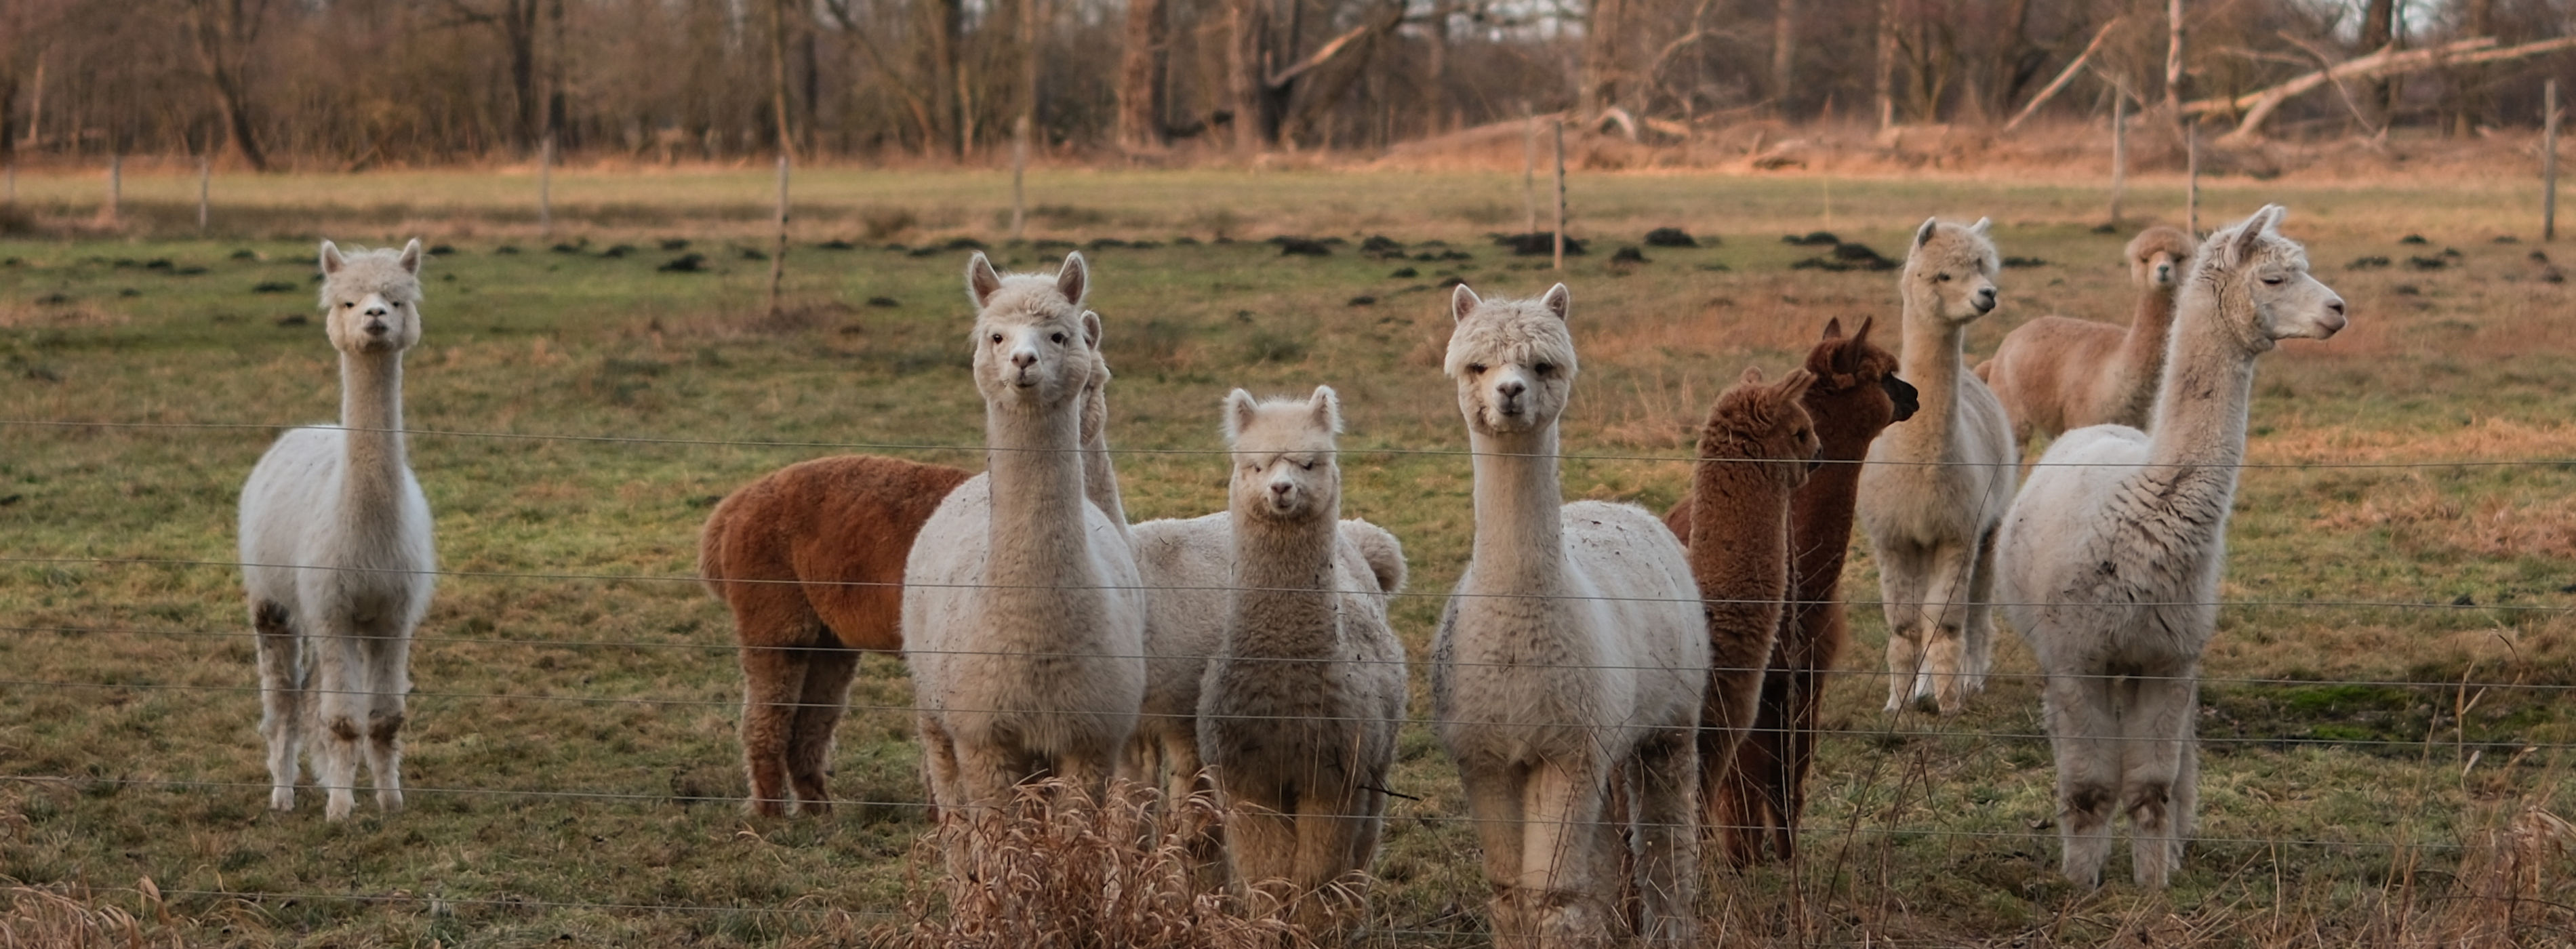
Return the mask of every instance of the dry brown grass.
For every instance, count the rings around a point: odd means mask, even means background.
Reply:
[[[16,885],[0,887],[0,947],[40,949],[140,949],[187,946],[182,934],[189,930],[166,909],[156,885],[147,877],[139,881],[136,892],[143,917],[108,902],[85,885],[72,884],[43,887]]]

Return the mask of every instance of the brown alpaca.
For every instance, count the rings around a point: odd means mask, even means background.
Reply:
[[[2124,251],[2141,291],[2132,324],[2128,328],[2059,316],[2043,316],[2014,329],[2003,340],[1993,358],[1979,365],[1975,372],[1989,383],[2008,414],[2017,447],[2025,447],[2035,434],[2053,438],[2074,429],[2105,423],[2145,429],[2162,376],[2178,287],[2194,249],[2194,242],[2180,230],[2157,226],[2140,233]]]
[[[1794,370],[1777,383],[1766,383],[1758,369],[1748,368],[1738,383],[1719,395],[1700,436],[1686,528],[1675,532],[1687,546],[1711,641],[1711,669],[1698,735],[1704,813],[1714,820],[1718,815],[1709,805],[1757,713],[1759,695],[1790,586],[1789,515],[1792,495],[1805,481],[1819,445],[1812,421],[1800,401],[1816,377],[1809,370]],[[1691,536],[1709,541],[1690,546]]]
[[[1720,831],[1729,860],[1740,866],[1760,860],[1766,840],[1782,860],[1794,856],[1796,827],[1804,806],[1806,777],[1811,766],[1826,673],[1836,665],[1850,640],[1838,589],[1852,532],[1859,468],[1869,444],[1888,425],[1911,416],[1917,407],[1914,388],[1896,377],[1897,357],[1869,342],[1872,321],[1865,319],[1856,333],[1845,338],[1838,320],[1830,321],[1807,358],[1805,369],[1816,377],[1801,401],[1818,431],[1817,467],[1792,496],[1789,518],[1790,588],[1750,732],[1737,746],[1722,786],[1709,796],[1710,825]],[[1687,546],[1695,504],[1687,497],[1666,518]]]

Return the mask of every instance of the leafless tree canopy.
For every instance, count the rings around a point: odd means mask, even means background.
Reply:
[[[2002,124],[2065,73],[2038,116],[2104,116],[2116,94],[2152,108],[2167,101],[2168,0],[626,0],[8,0],[0,5],[0,155],[217,154],[252,167],[351,168],[531,155],[549,134],[567,151],[672,160],[775,153],[978,159],[1003,152],[1024,111],[1052,153],[1149,155],[1167,151],[1370,150],[1532,113],[1566,112],[1651,138],[1744,121],[1792,120]],[[2185,0],[2184,99],[2237,98],[2386,48],[2415,49],[2492,35],[2500,49],[2569,35],[2576,0]],[[2483,127],[2536,125],[2541,76],[2576,79],[2576,52],[2558,51],[2417,69],[2303,93],[2266,117],[2263,134],[2288,137],[2376,133],[2396,124],[2471,136]]]

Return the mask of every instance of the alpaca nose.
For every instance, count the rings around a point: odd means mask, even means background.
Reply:
[[[1285,481],[1275,481],[1268,486],[1274,495],[1284,498],[1290,493],[1294,485]]]
[[[1037,360],[1037,354],[1026,350],[1017,352],[1012,355],[1012,364],[1019,369],[1027,369],[1033,366]]]
[[[1526,384],[1520,381],[1514,380],[1499,384],[1496,388],[1497,393],[1506,399],[1515,399],[1527,390]]]
[[[1996,307],[1996,290],[1990,287],[1979,290],[1975,300],[1975,306],[1981,313],[1990,311]]]
[[[372,306],[363,311],[364,315],[374,318],[380,318],[388,314],[388,310],[381,306]]]

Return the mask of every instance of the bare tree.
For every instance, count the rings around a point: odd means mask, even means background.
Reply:
[[[245,71],[265,18],[266,0],[182,0],[202,71],[235,153],[255,171],[267,171],[269,161],[260,145]]]
[[[544,133],[543,101],[538,88],[537,49],[539,26],[540,0],[499,0],[491,6],[478,8],[459,0],[446,0],[446,4],[463,22],[490,27],[501,41],[508,64],[515,110],[511,131],[513,143],[523,149],[533,148]]]
[[[1151,150],[1164,146],[1165,86],[1169,60],[1168,19],[1165,0],[1128,0],[1118,83],[1118,140],[1121,147],[1131,150]]]

